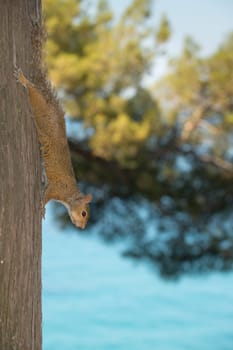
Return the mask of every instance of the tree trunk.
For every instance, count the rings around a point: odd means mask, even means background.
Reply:
[[[32,117],[27,93],[20,84],[16,82],[13,76],[13,70],[14,64],[22,68],[26,76],[31,76],[30,65],[32,56],[31,31],[31,18],[41,18],[41,5],[40,0],[0,0],[0,350],[41,350],[41,222],[40,213],[41,179],[40,161],[37,137]]]

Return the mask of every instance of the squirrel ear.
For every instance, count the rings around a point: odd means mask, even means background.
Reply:
[[[89,203],[92,201],[92,195],[90,194],[88,194],[84,196],[83,199],[87,205]]]

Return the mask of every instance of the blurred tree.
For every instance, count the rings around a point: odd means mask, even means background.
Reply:
[[[151,70],[160,51],[160,46],[168,40],[171,32],[169,23],[165,15],[156,29],[152,21],[151,0],[134,0],[120,17],[114,18],[107,1],[100,1],[91,7],[89,1],[67,0],[44,0],[45,18],[48,32],[47,51],[47,60],[50,76],[59,92],[68,115],[78,122],[79,128],[77,134],[72,133],[70,144],[75,169],[84,186],[91,187],[95,195],[95,204],[92,211],[92,219],[106,239],[132,235],[127,255],[138,257],[148,257],[153,261],[161,260],[158,241],[162,237],[155,232],[170,232],[172,239],[168,240],[174,246],[170,261],[194,261],[190,250],[184,259],[180,259],[181,251],[178,242],[187,250],[185,238],[191,232],[206,232],[210,230],[210,222],[230,207],[232,200],[232,165],[230,161],[230,145],[232,141],[230,131],[232,120],[232,58],[230,54],[232,36],[212,57],[205,59],[199,58],[199,47],[191,38],[187,38],[181,56],[172,62],[169,74],[157,84],[155,93],[144,86],[144,78]],[[203,246],[196,256],[198,258],[206,254],[207,248]],[[214,255],[218,255],[220,250],[216,249]],[[157,222],[161,223],[160,227],[156,227]]]

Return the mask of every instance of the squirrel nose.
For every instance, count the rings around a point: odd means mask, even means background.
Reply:
[[[76,226],[82,229],[85,229],[85,225],[86,227],[85,223],[79,222],[75,224],[77,225]]]

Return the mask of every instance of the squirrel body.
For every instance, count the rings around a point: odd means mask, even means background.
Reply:
[[[43,92],[27,79],[24,75],[21,69],[15,69],[15,77],[28,91],[30,102],[33,112],[35,124],[41,148],[41,153],[43,158],[47,180],[47,184],[45,188],[43,199],[43,211],[47,202],[52,199],[62,203],[67,209],[72,222],[78,227],[84,229],[88,220],[89,214],[88,204],[92,201],[92,197],[90,194],[84,196],[77,186],[72,164],[66,135],[66,131],[63,111],[52,98],[50,93],[50,99],[47,99]]]

